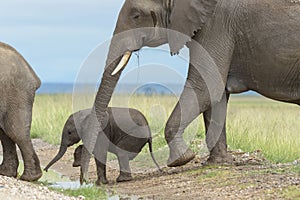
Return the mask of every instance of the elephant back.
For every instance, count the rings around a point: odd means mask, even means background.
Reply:
[[[38,77],[31,67],[21,54],[17,52],[14,48],[4,43],[0,43],[0,90],[8,90],[6,91],[2,91],[6,93],[12,90],[27,90],[32,91],[30,90],[36,91],[40,87],[41,83],[40,79]]]

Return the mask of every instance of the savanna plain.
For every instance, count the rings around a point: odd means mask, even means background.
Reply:
[[[136,108],[145,115],[150,125],[153,137],[153,147],[155,157],[164,170],[164,174],[158,174],[149,155],[147,144],[141,153],[131,164],[135,180],[128,183],[115,184],[114,178],[117,174],[115,156],[109,155],[109,163],[108,177],[112,182],[107,186],[82,188],[74,190],[68,189],[55,189],[67,195],[74,196],[82,195],[87,199],[105,199],[116,194],[124,199],[136,199],[140,197],[146,199],[184,199],[188,197],[195,199],[201,198],[210,199],[300,199],[300,169],[299,165],[300,151],[300,106],[273,101],[259,96],[234,96],[230,97],[227,119],[227,139],[229,148],[235,160],[235,164],[220,166],[207,166],[202,164],[207,156],[203,119],[201,114],[187,129],[184,136],[186,141],[197,154],[197,158],[187,165],[179,168],[169,168],[165,166],[168,154],[168,149],[164,137],[164,127],[177,101],[176,96],[158,95],[149,96],[141,95],[117,95],[112,99],[111,106]],[[64,94],[54,95],[36,95],[33,111],[33,118],[31,132],[31,137],[41,139],[54,147],[60,144],[62,128],[69,115],[78,110],[91,107],[93,103],[93,96]],[[64,175],[64,170],[70,172],[73,152],[69,152],[65,157],[66,166],[60,167],[59,173]],[[52,154],[46,154],[43,159],[50,161],[56,152],[52,148]],[[79,179],[79,169],[73,169],[75,173],[68,178]],[[44,177],[41,182],[46,185],[50,182]],[[89,177],[96,179],[95,173]]]

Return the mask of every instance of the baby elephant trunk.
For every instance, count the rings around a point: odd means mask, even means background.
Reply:
[[[60,159],[61,159],[63,155],[64,155],[67,150],[67,146],[65,145],[61,145],[58,153],[57,154],[44,169],[46,172],[47,172],[50,167]]]
[[[154,156],[152,148],[152,137],[150,137],[148,141],[150,154],[153,160],[153,161],[160,172],[164,172],[162,170],[155,159]]]

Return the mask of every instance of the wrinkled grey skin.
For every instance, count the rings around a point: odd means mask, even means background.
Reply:
[[[119,14],[102,79],[94,104],[98,120],[102,122],[104,118],[104,112],[110,101],[111,97],[122,71],[113,76],[112,73],[120,61],[121,56],[127,51],[139,50],[144,46],[158,46],[168,42],[172,54],[176,54],[191,38],[195,40],[187,44],[190,52],[190,64],[186,84],[179,101],[168,120],[165,129],[165,137],[168,143],[170,150],[168,166],[180,166],[190,161],[194,156],[193,152],[188,148],[182,136],[185,129],[199,114],[203,113],[206,127],[206,138],[210,154],[209,162],[226,162],[232,159],[227,153],[226,134],[226,128],[223,120],[226,116],[227,102],[230,94],[253,90],[271,99],[300,105],[300,3],[293,3],[289,0],[142,0],[126,0]],[[212,67],[207,61],[207,57],[197,51],[197,43],[201,44],[211,56],[217,67],[222,81],[216,83],[220,90],[216,90],[216,94],[210,94],[205,82],[201,75],[204,69],[209,73]],[[137,28],[154,26],[171,29],[183,33],[189,37],[179,40],[176,34],[168,33],[153,34],[152,32],[136,32],[123,39],[118,37],[118,33]],[[218,76],[214,72],[211,77]],[[90,149],[90,143],[85,147]],[[210,99],[211,95],[216,97]],[[112,59],[116,57],[120,59]]]
[[[154,158],[152,151],[152,141],[151,134],[148,123],[142,113],[137,110],[128,108],[112,108],[108,107],[106,112],[107,118],[106,124],[103,130],[109,139],[106,144],[102,144],[102,141],[98,143],[94,151],[96,153],[104,151],[108,151],[115,154],[118,158],[120,169],[120,174],[116,182],[128,181],[132,179],[129,161],[135,158],[145,145],[148,142],[150,153],[155,164],[160,169]],[[70,115],[64,126],[62,136],[60,148],[57,154],[50,163],[46,166],[45,171],[46,171],[63,156],[67,149],[69,147],[79,142],[84,135],[91,131],[91,125],[88,123],[92,114],[91,109],[86,109]],[[106,184],[108,183],[106,176],[106,159],[104,163],[99,160],[95,159],[97,166],[97,173],[98,177],[97,184],[101,183]],[[81,152],[85,150],[85,147],[79,146],[76,151],[75,161],[73,166],[80,166],[79,162],[83,162],[84,159],[81,158]],[[108,149],[102,148],[108,145]],[[81,184],[83,181],[81,175]],[[80,152],[80,159],[78,157]]]
[[[3,149],[3,160],[0,166],[0,174],[11,177],[17,177],[17,170],[19,163],[16,148],[17,143],[22,155],[24,163],[24,171],[21,177],[22,180],[31,181],[37,181],[42,175],[42,173],[39,160],[34,150],[30,136],[30,132],[32,116],[32,108],[35,95],[35,91],[39,88],[41,83],[40,80],[26,61],[15,49],[5,44],[0,42],[0,95],[1,93],[0,102],[0,138]]]

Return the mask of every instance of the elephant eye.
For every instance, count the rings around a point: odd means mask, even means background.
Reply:
[[[69,131],[68,134],[71,135],[73,133]]]
[[[137,9],[132,9],[130,13],[130,17],[135,20],[140,18],[141,16],[141,12]]]
[[[133,17],[133,19],[137,19],[140,18],[140,14],[135,14]]]

